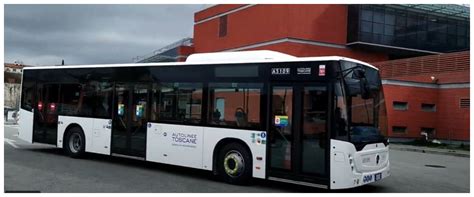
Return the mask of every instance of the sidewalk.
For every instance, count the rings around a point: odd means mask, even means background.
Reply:
[[[407,151],[418,152],[434,154],[447,155],[462,157],[470,157],[470,151],[459,150],[438,148],[427,147],[419,146],[407,145],[390,143],[390,149],[403,151]]]

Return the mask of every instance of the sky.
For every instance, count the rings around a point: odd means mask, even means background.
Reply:
[[[4,57],[6,63],[12,63],[20,60],[23,64],[36,66],[43,65],[60,65],[63,58],[66,64],[97,64],[132,63],[134,57],[146,55],[153,51],[186,37],[193,37],[193,27],[194,13],[205,8],[210,5],[186,5],[4,5]]]

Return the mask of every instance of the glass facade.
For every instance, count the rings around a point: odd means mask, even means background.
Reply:
[[[438,14],[431,14],[425,11],[424,12],[405,9],[394,5],[349,5],[348,24],[348,43],[361,42],[415,49],[436,52],[449,52],[469,50],[469,18],[458,17]]]

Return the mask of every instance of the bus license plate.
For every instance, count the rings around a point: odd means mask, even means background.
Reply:
[[[382,179],[382,173],[378,173],[374,175],[374,181],[378,181],[378,180]]]

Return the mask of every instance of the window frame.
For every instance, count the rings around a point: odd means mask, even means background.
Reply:
[[[437,110],[436,104],[432,103],[421,103],[421,107],[420,105],[422,111],[427,112],[436,112]],[[429,108],[429,109],[426,108],[430,107]]]
[[[207,101],[206,99],[207,107],[207,114],[202,115],[205,116],[206,120],[204,124],[206,126],[212,127],[229,128],[235,129],[252,130],[264,130],[265,120],[265,111],[263,111],[263,106],[265,104],[262,100],[265,96],[265,89],[266,83],[262,82],[254,82],[240,81],[236,82],[222,81],[214,81],[207,83]],[[250,126],[245,127],[241,127],[234,125],[225,125],[215,124],[211,123],[212,121],[213,110],[215,107],[212,100],[213,96],[211,96],[214,90],[219,88],[226,89],[222,87],[212,87],[212,84],[217,84],[221,85],[225,84],[229,84],[232,86],[234,83],[239,84],[246,84],[244,86],[255,85],[260,87],[248,88],[249,89],[258,89],[259,91],[258,101],[259,103],[258,113],[257,118],[258,116],[259,121],[253,124],[249,124]],[[247,89],[245,88],[239,88],[237,84],[237,89]],[[214,97],[214,99],[220,98],[222,97]],[[247,111],[247,120],[249,115]]]
[[[218,30],[218,37],[221,38],[226,37],[228,32],[227,33],[228,27],[227,28],[228,24],[228,15],[224,15],[219,17]]]
[[[399,111],[408,111],[409,107],[408,102],[400,101],[393,101],[392,104],[393,109]],[[396,107],[397,104],[404,104],[404,108],[403,109],[401,108]]]
[[[204,100],[205,91],[204,84],[203,82],[172,82],[167,81],[158,84],[159,89],[158,94],[159,111],[158,114],[157,119],[159,120],[153,120],[149,119],[150,122],[167,123],[173,124],[190,125],[203,125],[204,119],[203,111],[205,107]],[[163,118],[162,113],[162,109],[163,95],[162,91],[165,86],[164,84],[172,84],[173,86],[177,83],[178,83],[178,92],[180,89],[179,85],[182,84],[200,84],[199,88],[201,92],[201,96],[200,98],[201,102],[201,106],[199,118],[199,121],[190,121],[193,119],[191,118],[189,119],[183,118],[183,120],[178,120],[176,119],[174,120],[170,118]],[[179,102],[179,98],[173,98],[178,102]],[[193,104],[191,102],[191,108]],[[151,100],[150,104],[153,102]],[[175,103],[177,105],[180,103]],[[188,87],[190,86],[186,86],[184,87]],[[186,114],[185,112],[185,116],[186,118]],[[191,116],[192,117],[192,114],[190,114]]]
[[[406,126],[392,126],[392,134],[407,134],[408,127]],[[403,132],[398,131],[398,129],[399,129],[403,129]],[[397,129],[395,129],[396,127]]]

